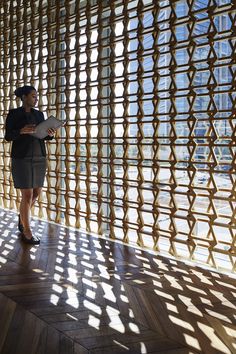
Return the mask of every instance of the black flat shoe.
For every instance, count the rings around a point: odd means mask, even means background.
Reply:
[[[32,236],[30,239],[25,236],[24,233],[21,233],[21,240],[25,243],[33,245],[37,245],[40,244],[40,239],[36,238],[38,237]]]
[[[20,213],[18,216],[18,230],[21,232],[23,232],[24,228],[22,224],[21,225]]]

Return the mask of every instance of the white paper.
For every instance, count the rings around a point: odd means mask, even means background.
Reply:
[[[37,138],[42,139],[48,136],[48,129],[52,129],[56,130],[65,124],[65,121],[62,121],[51,115],[50,117],[42,122],[36,126],[35,131],[35,132],[31,134],[33,136]]]

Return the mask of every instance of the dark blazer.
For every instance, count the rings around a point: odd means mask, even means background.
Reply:
[[[6,120],[5,129],[5,140],[12,141],[11,157],[16,158],[24,158],[29,150],[31,146],[32,140],[36,138],[28,134],[20,134],[20,129],[24,127],[28,123],[24,108],[20,107],[18,108],[9,110]],[[31,112],[34,116],[36,121],[36,125],[37,125],[44,120],[44,116],[42,112],[31,108]],[[39,139],[42,151],[43,156],[46,156],[46,151],[45,144],[44,140],[50,140],[54,137],[47,136],[47,137],[43,139]]]

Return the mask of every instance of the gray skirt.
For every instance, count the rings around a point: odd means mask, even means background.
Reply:
[[[43,187],[46,171],[47,164],[45,157],[35,157],[31,158],[27,158],[21,159],[12,158],[12,175],[15,188],[23,189],[27,189],[38,188]]]

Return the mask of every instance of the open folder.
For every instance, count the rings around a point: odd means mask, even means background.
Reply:
[[[50,117],[42,122],[36,126],[35,131],[35,132],[31,134],[33,136],[40,139],[44,139],[48,134],[48,129],[54,129],[56,130],[65,124],[65,121],[62,121],[51,115]]]

